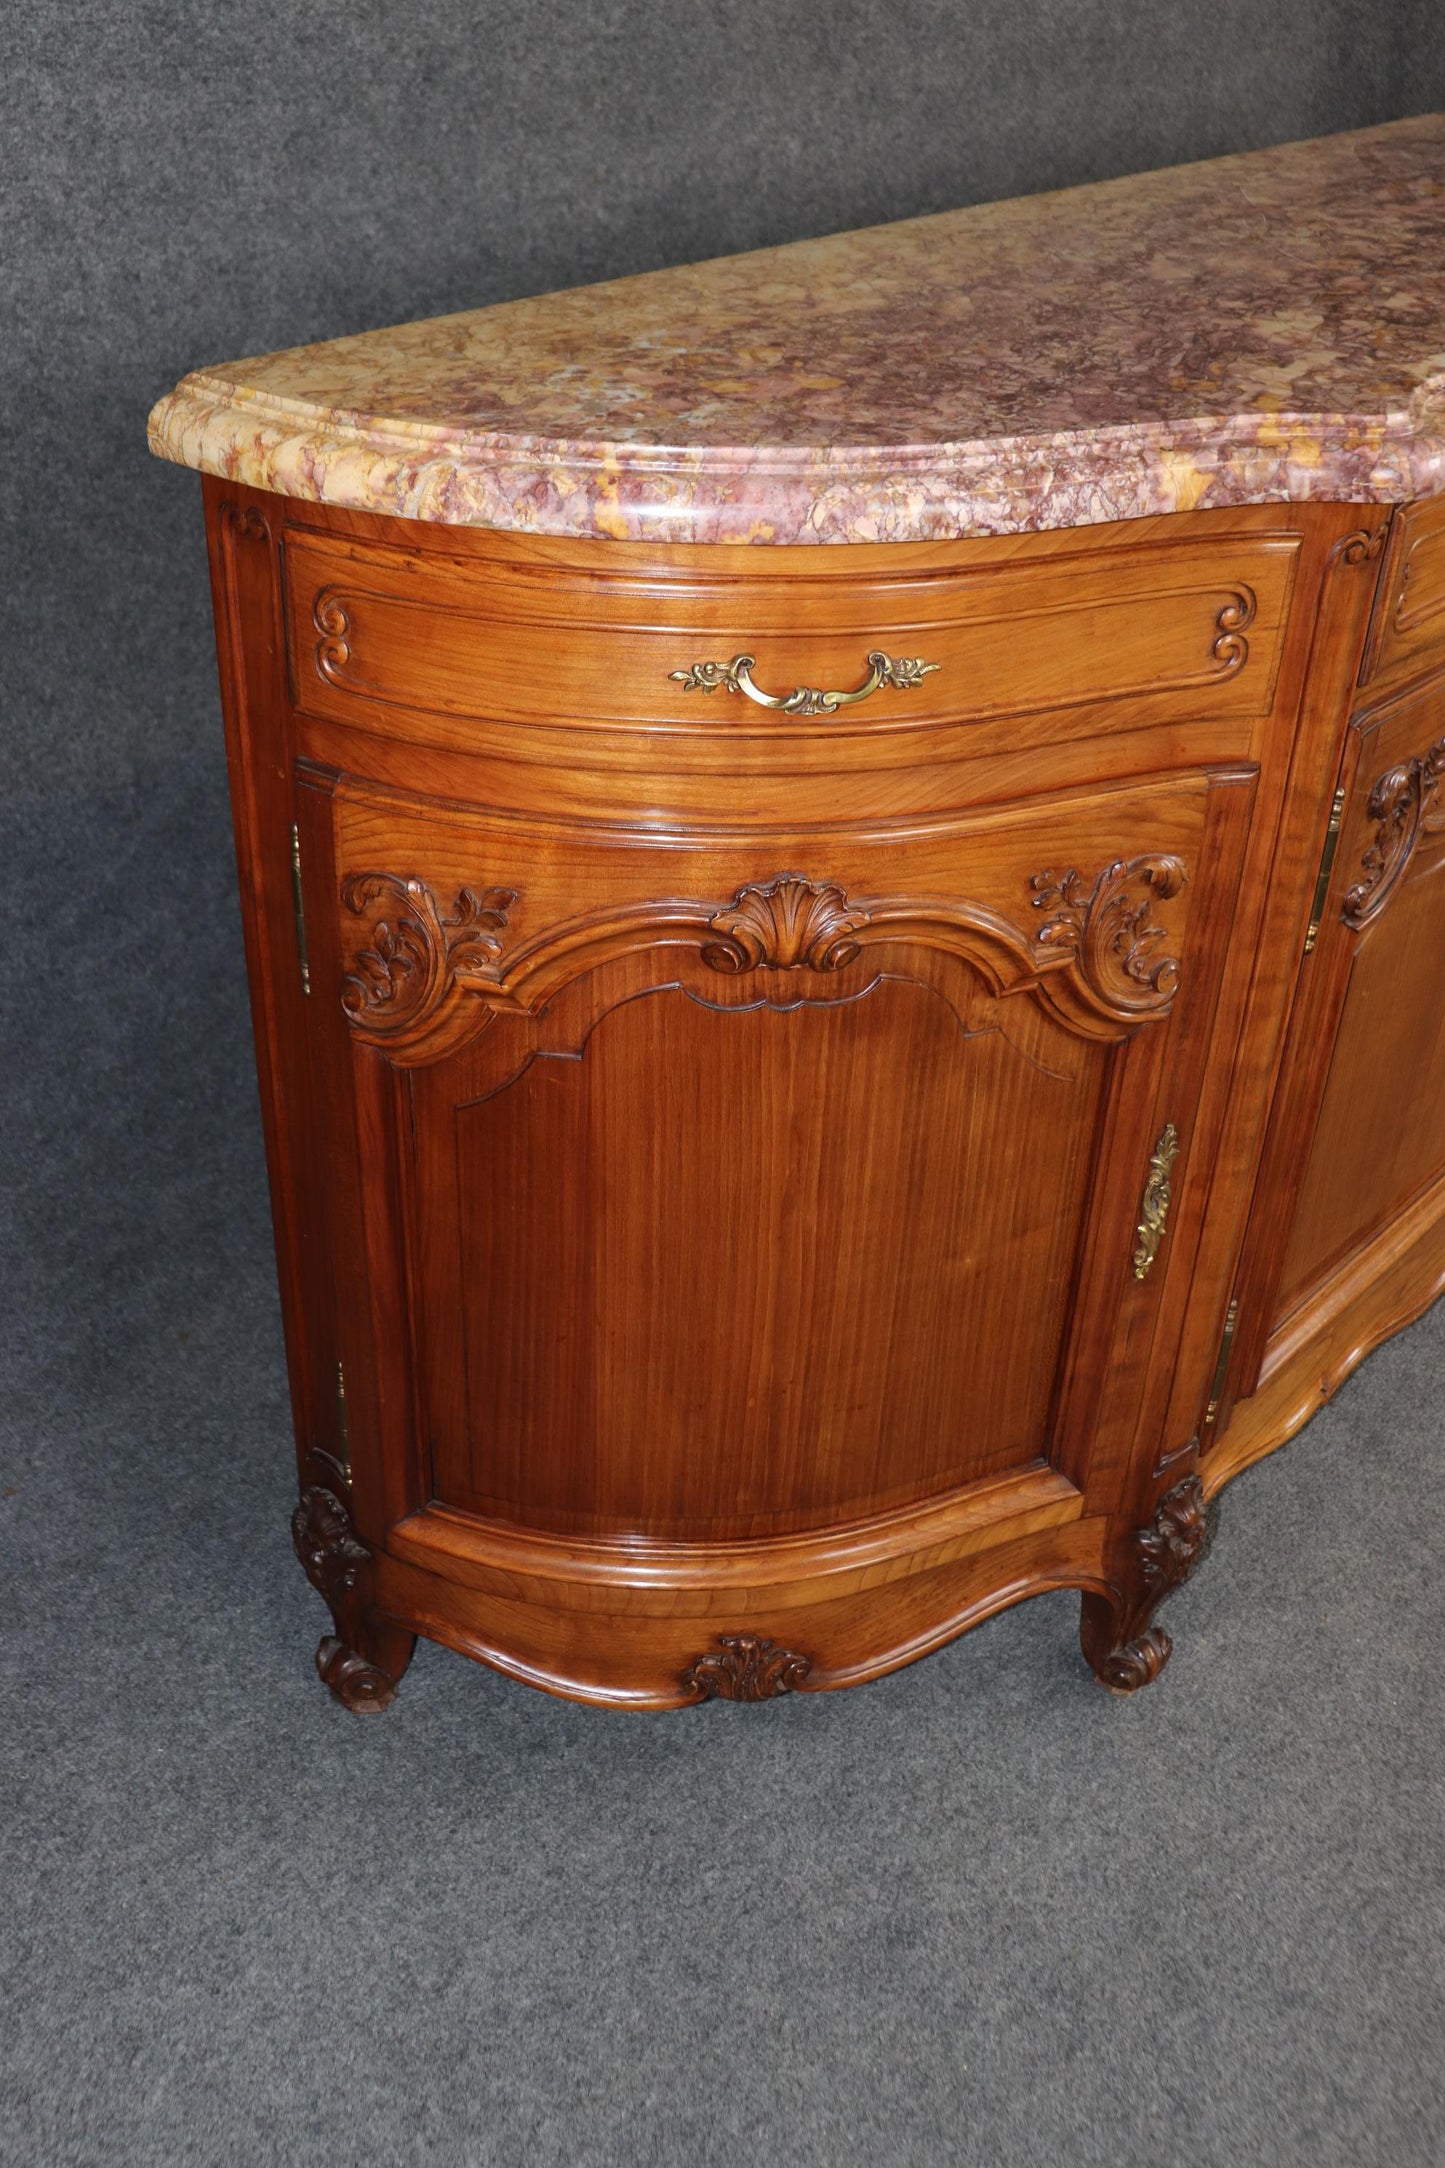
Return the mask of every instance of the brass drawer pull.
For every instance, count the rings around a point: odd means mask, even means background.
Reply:
[[[942,667],[916,658],[891,658],[880,650],[868,652],[869,675],[856,690],[821,690],[801,685],[785,696],[770,695],[755,685],[750,673],[757,659],[749,653],[739,653],[729,662],[704,661],[668,674],[686,689],[714,693],[719,687],[745,696],[762,707],[792,715],[831,714],[841,707],[861,702],[886,684],[902,691],[918,686],[925,675]]]
[[[1180,1149],[1177,1130],[1172,1122],[1166,1125],[1154,1149],[1141,1201],[1139,1222],[1136,1230],[1139,1240],[1132,1259],[1135,1279],[1143,1281],[1154,1262],[1164,1235],[1171,1201],[1171,1172]]]

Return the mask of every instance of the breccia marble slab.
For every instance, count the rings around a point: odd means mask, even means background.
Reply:
[[[171,460],[296,498],[415,519],[544,533],[674,542],[825,543],[928,540],[1077,525],[1195,508],[1286,500],[1396,502],[1435,491],[1445,477],[1445,115],[1432,114],[1363,131],[899,223],[396,327],[192,372],[151,413],[151,448]]]

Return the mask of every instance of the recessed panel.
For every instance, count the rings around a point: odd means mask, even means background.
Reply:
[[[434,1487],[445,1503],[539,1529],[684,1540],[736,1539],[827,1525],[928,1497],[1046,1454],[1110,1048],[1080,1041],[1021,1007],[1016,1028],[969,1029],[937,990],[886,978],[855,998],[799,1006],[710,1007],[677,986],[623,1002],[601,1016],[579,1053],[537,1057],[504,1087],[460,1104],[447,1072],[416,1075],[418,1121],[453,1144],[430,1155],[428,1266],[433,1376],[447,1379],[432,1408]],[[441,1227],[456,1245],[451,1290],[437,1296]]]

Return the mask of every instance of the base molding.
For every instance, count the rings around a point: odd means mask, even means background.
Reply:
[[[1445,1290],[1445,1180],[1432,1185],[1279,1326],[1268,1344],[1257,1389],[1235,1405],[1224,1433],[1204,1457],[1200,1469],[1206,1497],[1212,1497],[1235,1476],[1292,1438],[1331,1398],[1369,1353],[1395,1334],[1419,1319]]]
[[[856,1586],[844,1593],[792,1590],[784,1603],[777,1589],[718,1589],[683,1599],[660,1592],[639,1606],[636,1592],[593,1592],[582,1613],[539,1601],[534,1590],[468,1587],[389,1556],[378,1559],[378,1592],[388,1616],[515,1679],[578,1702],[633,1709],[674,1709],[709,1698],[763,1699],[777,1692],[831,1691],[878,1678],[944,1645],[987,1617],[1030,1596],[1060,1587],[1107,1593],[1106,1521],[1095,1516],[1035,1532],[972,1555]]]

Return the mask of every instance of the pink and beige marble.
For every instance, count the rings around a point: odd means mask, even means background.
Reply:
[[[1064,526],[1206,506],[1302,499],[1393,502],[1445,487],[1445,114],[1369,130],[856,232],[336,340],[192,372],[151,413],[150,445],[165,458],[298,498],[437,522],[627,539],[785,543],[918,540]]]

